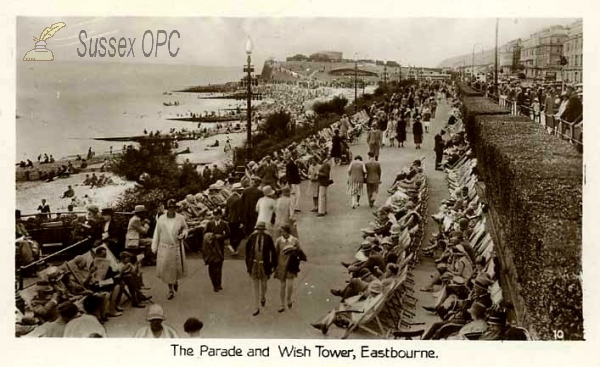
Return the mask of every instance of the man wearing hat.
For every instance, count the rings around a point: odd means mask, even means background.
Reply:
[[[444,138],[445,132],[443,128],[439,133],[435,135],[434,140],[434,150],[436,154],[435,165],[435,170],[443,170],[443,167],[441,166],[445,144]]]
[[[206,227],[202,252],[204,260],[208,268],[209,276],[215,292],[222,290],[222,270],[224,259],[225,240],[230,237],[230,232],[228,224],[222,219],[222,213],[221,209],[216,209],[213,213],[213,220],[209,221]],[[229,249],[233,254],[234,250],[229,245]]]
[[[101,213],[102,219],[102,224],[101,243],[106,244],[110,248],[112,252],[118,253],[121,249],[117,248],[119,243],[118,238],[118,229],[116,224],[114,223],[113,218],[114,211],[111,207],[107,207],[102,209]]]
[[[272,161],[270,156],[266,156],[264,159],[264,164],[260,166],[257,170],[257,174],[261,179],[263,185],[267,185],[271,187],[277,187],[277,183],[279,179],[278,174],[278,169],[276,165]]]
[[[147,325],[141,328],[134,334],[133,338],[179,338],[179,337],[175,328],[164,321],[165,319],[163,307],[160,305],[155,303],[147,306],[146,309],[146,319]]]
[[[232,194],[227,200],[225,206],[225,215],[230,231],[230,245],[233,251],[232,255],[236,256],[238,254],[237,250],[241,241],[244,236],[241,227],[243,221],[243,217],[241,209],[241,194],[244,190],[244,189],[241,183],[234,183],[231,188]]]
[[[366,181],[367,193],[369,205],[371,208],[374,205],[381,181],[381,166],[377,161],[374,153],[370,151],[368,154],[369,160],[365,163],[366,175]]]
[[[133,253],[145,253],[144,260],[145,264],[155,263],[155,260],[151,250],[152,239],[146,236],[150,229],[150,220],[146,218],[146,209],[144,205],[136,205],[134,208],[134,215],[129,219],[125,242],[125,249]]]
[[[153,252],[157,255],[156,274],[158,278],[163,280],[168,286],[168,299],[172,299],[178,290],[178,280],[184,277],[186,273],[184,244],[183,243],[188,233],[188,228],[186,223],[184,217],[176,212],[177,206],[175,199],[171,199],[167,201],[167,213],[160,217],[156,225],[151,248]]]
[[[363,268],[358,272],[356,277],[352,277],[344,289],[331,289],[330,292],[335,296],[341,297],[343,300],[362,293],[367,290],[371,282],[377,279],[367,268]]]
[[[259,199],[263,196],[263,192],[259,188],[262,180],[257,176],[252,177],[252,185],[243,191],[240,200],[240,210],[242,218],[242,223],[247,235],[250,235],[257,221],[258,214],[256,210],[256,206]]]
[[[488,329],[488,325],[486,321],[486,315],[487,307],[483,304],[479,302],[473,302],[467,311],[470,315],[472,321],[463,326],[459,331],[457,335],[458,339],[467,339],[466,335],[474,333],[484,333]]]
[[[259,302],[264,307],[266,303],[267,282],[270,276],[277,267],[277,255],[273,238],[266,231],[266,226],[264,222],[258,222],[255,227],[255,231],[250,235],[246,244],[246,256],[245,260],[248,273],[253,281],[255,308],[253,316],[260,314]]]
[[[363,243],[363,251],[368,252],[368,256],[367,260],[359,262],[352,264],[347,267],[349,272],[355,275],[362,269],[368,269],[373,275],[378,271],[374,268],[385,269],[385,262],[382,253],[383,249],[379,246],[371,244],[370,246]]]
[[[290,193],[292,201],[292,207],[295,212],[300,212],[299,206],[300,198],[300,187],[301,179],[298,166],[296,162],[296,154],[292,152],[286,165],[286,175],[287,181],[290,187],[291,192]]]
[[[59,295],[47,280],[40,280],[36,282],[35,289],[36,293],[29,304],[29,311],[33,312],[34,317],[38,318],[42,322],[52,321],[56,319],[58,315],[57,310]]]

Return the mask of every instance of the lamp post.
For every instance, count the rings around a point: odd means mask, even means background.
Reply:
[[[498,36],[499,18],[496,19],[495,40],[495,49],[494,68],[494,94],[498,96]]]
[[[357,68],[358,64],[357,63],[358,59],[357,58],[357,54],[355,54],[354,57],[355,64],[354,67],[354,106],[355,114],[357,111],[357,72],[358,74]]]
[[[251,104],[252,94],[252,74],[253,68],[251,64],[252,43],[249,37],[246,42],[245,49],[247,56],[247,63],[244,67],[244,72],[248,74],[246,75],[247,97],[247,111],[246,115],[247,119],[247,140],[246,144],[247,152],[246,157],[247,161],[251,161],[252,148],[252,144],[251,140],[252,136],[251,132],[252,126],[251,118],[252,118]]]
[[[479,45],[481,48],[482,54],[483,52],[483,46],[481,44],[477,43],[473,45],[472,54],[472,60],[471,75],[472,79],[475,74],[474,73],[474,52],[477,45]]]

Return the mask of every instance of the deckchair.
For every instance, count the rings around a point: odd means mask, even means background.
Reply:
[[[342,315],[347,318],[350,324],[340,339],[345,339],[358,328],[376,336],[385,336],[388,322],[382,323],[380,316],[387,303],[390,296],[394,294],[406,279],[408,270],[406,266],[401,275],[396,279],[388,290],[372,298],[369,303],[361,304],[353,304],[350,309],[354,310],[361,309],[363,313],[350,312],[352,313],[344,313],[348,310],[338,310],[338,315]],[[383,316],[387,316],[385,313]]]

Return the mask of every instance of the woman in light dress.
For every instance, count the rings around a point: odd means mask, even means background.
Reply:
[[[152,243],[152,252],[157,254],[156,267],[156,276],[168,285],[168,299],[172,299],[178,290],[178,280],[184,278],[186,273],[185,262],[185,253],[183,241],[187,236],[188,232],[188,228],[184,218],[181,214],[176,213],[177,204],[173,198],[167,201],[167,213],[159,217],[155,230]]]
[[[308,170],[308,174],[310,182],[309,183],[309,194],[313,200],[313,208],[311,212],[318,212],[318,174],[320,167],[316,158],[312,157],[310,160],[310,164]]]
[[[353,210],[356,206],[360,206],[360,198],[362,194],[364,185],[366,172],[366,168],[360,155],[357,155],[354,160],[350,165],[348,169],[348,193],[351,197],[352,208]]]
[[[297,276],[300,270],[299,266],[301,261],[307,261],[306,255],[300,247],[298,239],[290,234],[291,230],[290,225],[285,225],[281,227],[281,236],[276,240],[275,249],[278,259],[274,277],[280,280],[281,284],[280,291],[280,307],[277,312],[284,312],[286,303],[288,308],[292,309],[292,302],[291,298],[293,293],[294,285],[294,280]]]

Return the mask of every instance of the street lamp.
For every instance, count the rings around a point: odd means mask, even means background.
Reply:
[[[244,67],[244,72],[248,74],[246,75],[247,95],[247,111],[246,115],[247,119],[247,141],[246,145],[247,151],[246,157],[247,161],[251,160],[252,149],[252,145],[251,138],[252,140],[251,129],[252,128],[251,121],[252,113],[251,109],[252,87],[252,74],[251,74],[254,70],[251,64],[251,55],[253,46],[249,37],[246,42],[245,49],[247,56],[247,63]]]
[[[495,47],[494,74],[494,94],[498,96],[498,36],[499,18],[496,19],[495,40]]]
[[[355,63],[354,68],[354,106],[355,114],[357,111],[357,73],[359,72],[357,71],[358,63],[357,65],[358,60],[357,55],[355,52],[354,59]]]
[[[474,73],[474,52],[477,45],[479,45],[481,49],[482,55],[484,51],[482,45],[478,43],[477,43],[473,45],[472,54],[472,62],[471,75],[472,79],[475,74]]]

